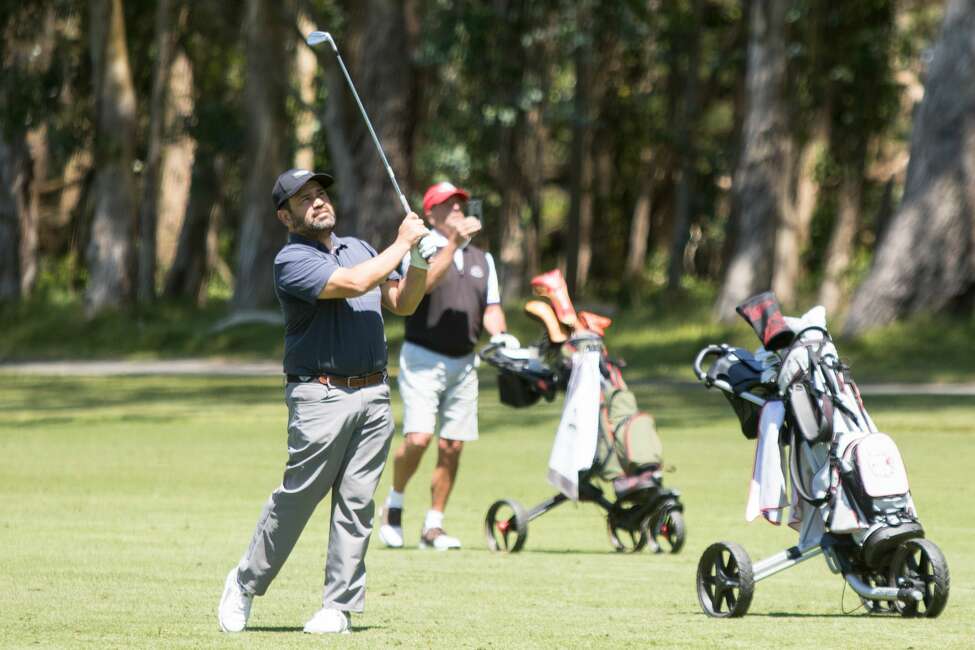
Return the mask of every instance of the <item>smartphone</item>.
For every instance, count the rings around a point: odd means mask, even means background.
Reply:
[[[470,199],[468,202],[468,207],[467,211],[469,216],[475,217],[480,220],[483,220],[483,201],[480,199]]]

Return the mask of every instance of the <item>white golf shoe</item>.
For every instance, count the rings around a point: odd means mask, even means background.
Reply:
[[[246,626],[250,613],[253,596],[242,590],[237,579],[237,567],[234,567],[227,576],[223,592],[218,609],[218,619],[221,630],[230,633],[241,632]]]
[[[423,531],[419,544],[420,548],[432,548],[440,551],[444,551],[461,548],[461,544],[460,540],[445,533],[442,528],[432,528]]]
[[[392,508],[386,507],[383,513],[383,522],[379,530],[379,536],[381,541],[389,548],[403,548],[404,542],[402,527],[402,508]]]
[[[332,608],[322,608],[306,623],[303,629],[304,633],[317,634],[349,634],[351,625],[350,615],[346,612]]]

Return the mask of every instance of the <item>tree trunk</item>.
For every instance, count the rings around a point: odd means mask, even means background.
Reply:
[[[933,52],[922,102],[917,113],[912,135],[911,154],[903,198],[877,250],[871,270],[854,295],[845,328],[847,334],[858,334],[872,327],[889,323],[898,318],[921,312],[941,312],[970,302],[975,292],[975,3],[968,0],[952,0],[948,6],[941,33]]]
[[[347,28],[336,37],[339,50],[402,191],[408,196],[412,182],[412,150],[415,104],[415,74],[403,0],[347,0],[343,4]],[[404,214],[385,168],[331,50],[324,48],[318,51],[325,60],[328,94],[324,119],[327,130],[329,149],[335,168],[339,203],[337,231],[356,234],[380,249],[391,241]]]
[[[161,183],[158,193],[158,220],[156,232],[156,262],[163,275],[169,269],[176,253],[177,241],[188,206],[197,142],[187,129],[195,110],[193,65],[184,50],[177,50],[170,70],[167,107],[165,118],[162,156]]]
[[[156,10],[155,25],[156,55],[150,104],[150,117],[148,137],[148,151],[143,176],[142,200],[140,208],[139,223],[138,281],[137,294],[139,302],[148,303],[155,301],[157,201],[158,195],[166,92],[174,46],[175,34],[172,24],[172,0],[159,0]]]
[[[221,202],[219,194],[222,184],[215,169],[213,160],[207,156],[202,155],[197,157],[194,165],[190,199],[182,226],[174,259],[166,278],[164,292],[165,298],[188,298],[196,302],[200,302],[209,268],[208,251],[208,236],[212,213]]]
[[[644,275],[651,231],[657,160],[655,146],[649,133],[645,136],[647,141],[640,149],[640,167],[637,182],[639,188],[630,223],[626,262],[624,266],[625,294],[631,304],[638,304],[646,283]],[[656,78],[655,74],[659,31],[655,27],[645,40],[641,53],[641,73],[638,88],[642,94],[649,95],[654,89]],[[646,9],[649,15],[656,15],[660,12],[659,0],[648,0]]]
[[[700,22],[702,7],[701,0],[694,0],[692,4],[692,24],[687,45],[687,65],[682,102],[682,108],[677,137],[677,147],[680,157],[680,174],[676,195],[675,217],[672,230],[668,270],[668,287],[671,291],[679,289],[684,272],[684,253],[688,242],[693,208],[695,164],[695,146],[693,134],[693,126],[696,121],[699,78],[700,31],[697,26]]]
[[[591,9],[589,3],[583,2],[578,7],[577,23],[580,41],[576,48],[574,58],[575,75],[574,116],[570,166],[570,201],[567,234],[566,280],[569,296],[576,297],[580,285],[584,283],[591,255],[591,236],[593,201],[592,192],[593,177],[592,146],[592,77],[593,56],[591,25]]]
[[[264,308],[275,304],[272,276],[273,258],[286,240],[286,231],[275,217],[270,193],[277,176],[286,169],[288,160],[287,151],[291,133],[286,111],[289,60],[286,43],[294,39],[293,30],[289,28],[283,6],[259,0],[248,0],[245,19],[247,74],[245,85],[247,105],[247,167],[239,242],[234,305],[237,309]]]
[[[28,172],[27,157],[22,144],[18,143],[10,144],[0,137],[0,303],[18,301],[21,297],[21,273],[20,254],[21,228],[20,215],[25,210],[23,190]]]
[[[131,301],[133,290],[133,252],[136,215],[134,178],[132,172],[136,125],[136,102],[127,49],[122,0],[92,0],[90,38],[96,105],[94,208],[91,232],[86,255],[90,280],[85,295],[86,314],[90,318],[107,308],[119,307]]]
[[[316,97],[315,79],[318,67],[314,52],[308,47],[299,46],[295,52],[293,71],[295,85],[297,89],[300,104],[295,121],[295,130],[296,150],[294,158],[294,168],[315,170],[314,138],[317,122],[313,108]],[[298,17],[299,28],[302,34],[307,34],[315,29],[315,25],[303,11]]]
[[[499,244],[498,248],[501,265],[500,273],[503,295],[511,297],[522,295],[525,290],[525,233],[522,227],[522,212],[524,201],[520,191],[521,162],[518,150],[524,137],[524,115],[519,113],[514,124],[501,127],[500,144],[500,177],[501,197]]]
[[[794,171],[794,189],[790,194],[792,198],[790,209],[784,210],[775,239],[775,262],[773,271],[772,288],[782,306],[794,307],[797,301],[797,288],[802,269],[802,256],[809,239],[811,223],[819,195],[819,186],[815,178],[816,166],[828,140],[829,112],[825,111],[817,121],[812,133],[801,149],[790,169]]]
[[[858,225],[862,191],[862,168],[845,172],[839,191],[839,202],[836,221],[827,250],[825,263],[824,278],[820,287],[818,302],[826,308],[827,314],[833,314],[841,307],[845,293],[844,278],[852,262],[855,241]]]
[[[16,219],[16,228],[11,224],[4,228],[5,234],[15,238],[3,244],[17,247],[13,252],[4,251],[4,267],[15,264],[19,265],[16,275],[20,285],[16,297],[22,299],[30,295],[37,280],[41,187],[48,177],[48,119],[55,110],[43,105],[45,98],[23,96],[23,87],[32,88],[31,95],[43,90],[45,85],[41,80],[50,75],[54,52],[58,42],[56,7],[35,3],[14,3],[3,12],[5,20],[0,26],[4,41],[0,49],[0,67],[3,71],[0,86],[0,103],[9,119],[1,124],[4,152],[1,193],[5,194],[3,210],[15,210],[3,217]],[[0,282],[4,284],[13,280],[11,275]]]
[[[738,216],[735,245],[715,308],[717,316],[725,322],[735,319],[735,306],[755,293],[769,288],[771,281],[775,229],[787,204],[787,181],[786,168],[788,146],[783,92],[786,56],[784,39],[785,15],[788,3],[777,0],[752,0],[750,14],[750,31],[746,77],[747,103],[743,131],[742,151],[734,181]]]
[[[638,303],[643,287],[649,237],[650,235],[655,166],[653,153],[648,145],[641,153],[642,170],[638,180],[639,192],[634,207],[629,232],[625,276],[630,303]]]

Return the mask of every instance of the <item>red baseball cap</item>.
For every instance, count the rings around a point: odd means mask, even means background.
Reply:
[[[423,203],[423,209],[425,213],[430,211],[433,207],[442,203],[455,196],[461,196],[465,202],[470,198],[470,194],[466,190],[459,188],[448,182],[441,182],[429,187],[424,194]]]

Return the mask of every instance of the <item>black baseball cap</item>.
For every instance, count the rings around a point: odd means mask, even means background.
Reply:
[[[286,201],[294,195],[307,183],[313,180],[318,182],[323,188],[327,188],[333,184],[334,180],[332,176],[326,173],[314,172],[303,169],[290,169],[279,175],[272,190],[272,199],[276,208],[280,208]]]

